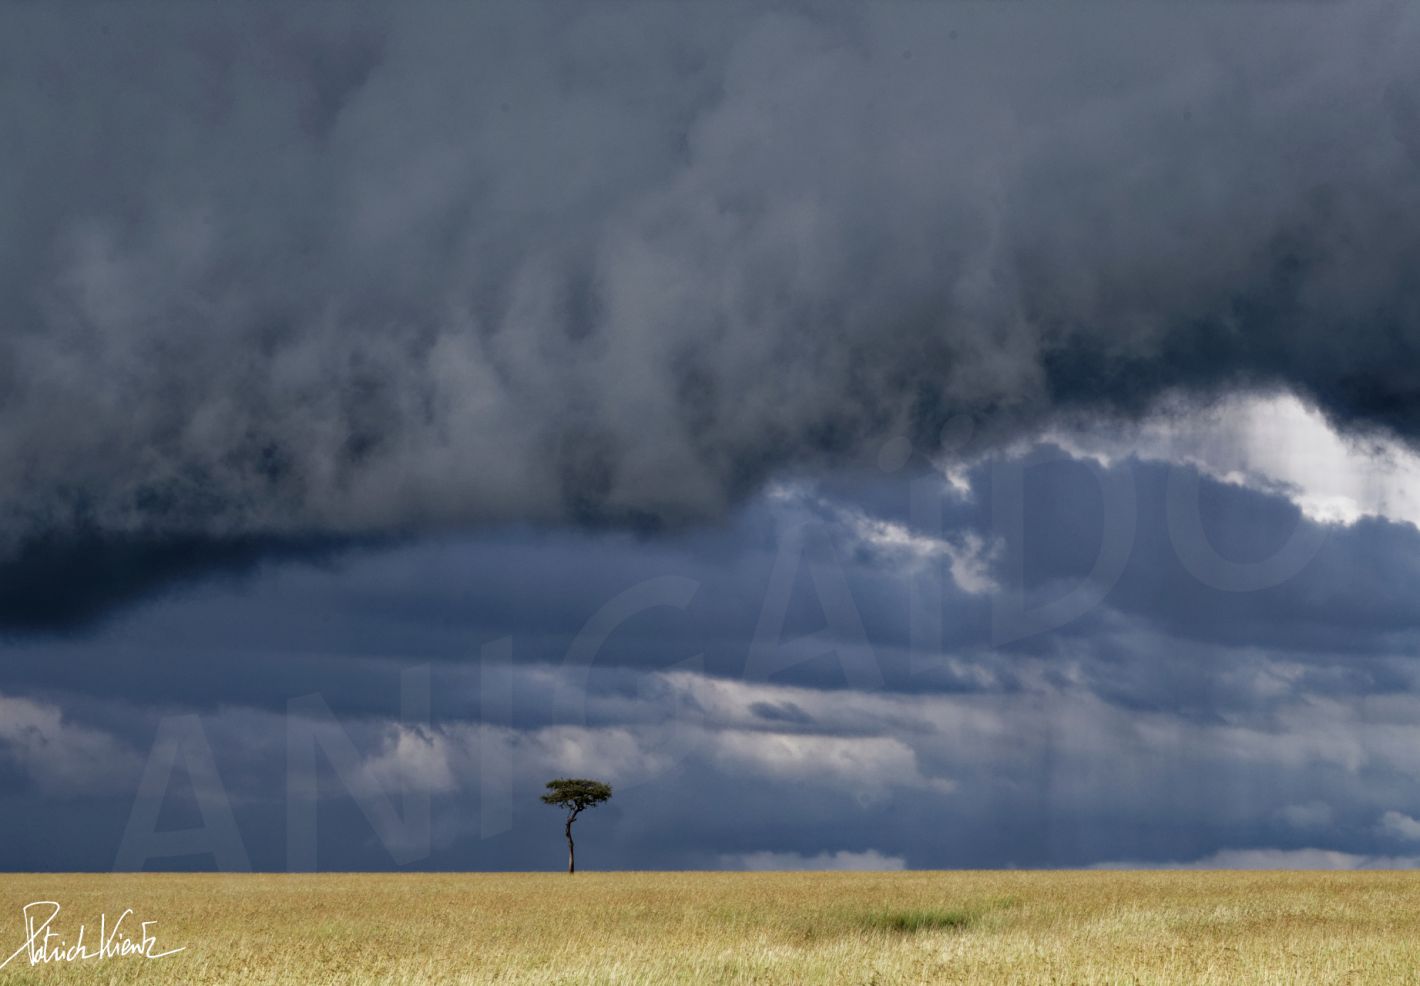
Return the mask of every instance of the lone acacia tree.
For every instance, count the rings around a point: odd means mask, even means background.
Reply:
[[[575,853],[572,832],[572,825],[578,815],[584,810],[607,801],[612,795],[612,786],[598,781],[586,779],[558,779],[547,782],[548,792],[540,797],[544,803],[565,808],[568,812],[564,829],[569,851],[568,874],[575,873]]]

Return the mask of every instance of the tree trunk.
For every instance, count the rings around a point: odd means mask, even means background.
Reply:
[[[565,829],[565,833],[569,849],[569,859],[568,870],[569,876],[575,872],[575,852],[572,834],[572,825],[575,815],[570,815],[566,822]]]

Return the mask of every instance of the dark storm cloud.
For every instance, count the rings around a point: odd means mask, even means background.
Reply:
[[[351,548],[346,540],[336,543],[329,537],[247,535],[218,539],[192,534],[146,536],[139,532],[107,533],[93,530],[52,532],[25,538],[12,552],[0,556],[0,630],[11,634],[39,631],[73,631],[122,606],[147,597],[167,586],[195,576],[249,576],[263,564],[296,557],[317,565]]]
[[[620,793],[598,822],[602,866],[716,865],[757,853],[876,853],[921,867],[1195,859],[1226,850],[1325,848],[1370,857],[1414,852],[1416,754],[1417,530],[1379,519],[1323,529],[1288,500],[1147,460],[1103,465],[1050,448],[993,457],[1001,442],[1080,415],[1110,425],[1182,390],[1178,409],[1232,388],[1291,387],[1343,424],[1417,435],[1419,15],[1404,5],[1093,6],[1062,11],[1019,5],[721,7],[492,5],[336,9],[24,6],[0,14],[0,319],[0,626],[33,631],[68,627],[214,568],[241,576],[178,588],[62,638],[6,638],[0,710],[0,868],[109,868],[163,717],[199,713],[255,866],[285,866],[288,702],[319,692],[359,750],[358,787],[407,776],[435,793],[434,867],[541,868],[559,833],[534,796],[541,778],[584,767],[612,777]],[[321,866],[360,869],[398,864],[325,763]],[[1267,559],[1299,532],[1312,553],[1285,577],[1244,593],[1227,588],[1228,563]],[[398,726],[400,671],[431,664],[433,724]],[[915,450],[963,457],[965,492],[947,490]],[[1170,522],[1171,480],[1184,476],[1198,529]],[[941,633],[922,643],[911,599],[940,602]],[[912,491],[933,481],[941,527],[922,522]],[[1098,546],[1128,523],[1123,552],[1101,573]],[[1077,589],[1093,601],[1066,619],[1046,619]],[[178,786],[179,825],[200,818]],[[509,803],[487,791],[511,773]]]
[[[1017,5],[722,7],[516,5],[293,12],[289,7],[27,6],[7,10],[0,38],[0,137],[11,152],[0,179],[0,375],[3,542],[7,558],[78,530],[125,537],[228,539],[421,531],[498,520],[663,524],[714,517],[779,470],[869,459],[897,433],[930,450],[951,415],[974,414],[984,441],[1073,410],[1132,414],[1172,387],[1202,394],[1239,386],[1290,385],[1344,422],[1415,432],[1420,186],[1416,142],[1420,18],[1409,5],[1094,6],[1061,11]]]
[[[245,578],[175,592],[72,639],[13,641],[6,648],[6,686],[32,693],[138,694],[180,706],[210,708],[227,701],[279,711],[288,699],[319,689],[340,711],[364,715],[383,710],[394,666],[433,662],[439,712],[456,718],[479,715],[479,683],[468,676],[486,646],[507,638],[514,663],[593,668],[587,688],[636,690],[637,675],[690,666],[713,676],[838,689],[960,693],[1021,690],[1037,673],[1067,677],[1123,706],[1207,713],[1255,701],[1250,675],[1268,655],[1286,655],[1300,683],[1328,693],[1380,693],[1409,687],[1397,670],[1420,637],[1420,608],[1412,592],[1420,535],[1412,526],[1367,519],[1348,527],[1324,527],[1301,518],[1289,499],[1199,477],[1190,467],[1129,459],[1107,467],[1044,447],[1021,457],[986,461],[967,473],[972,493],[963,495],[925,473],[844,476],[812,488],[755,499],[718,527],[647,539],[616,531],[508,530],[357,552],[323,567],[272,564]],[[1169,476],[1195,477],[1200,524],[1213,549],[1239,561],[1270,559],[1299,529],[1321,537],[1305,565],[1247,593],[1207,583],[1185,567],[1167,520]],[[875,541],[852,518],[895,524],[914,533],[927,548],[978,543],[980,574],[963,589],[953,559]],[[1106,509],[1099,490],[1125,482],[1133,491],[1136,518],[1126,531],[1128,549],[1116,569],[1094,570],[1106,529],[1122,521]],[[518,698],[519,721],[553,721],[570,713],[560,699],[531,693]],[[913,599],[924,584],[938,602],[940,631],[914,640]],[[932,483],[943,524],[913,527],[913,487]],[[996,485],[1021,482],[1020,526],[997,514]],[[1087,605],[1052,626],[1039,622],[1054,601],[1074,594]],[[688,590],[673,597],[655,591],[669,581]],[[785,724],[796,714],[771,704]],[[836,572],[847,597],[832,594]]]

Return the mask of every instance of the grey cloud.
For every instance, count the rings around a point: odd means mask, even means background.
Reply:
[[[1197,860],[1160,862],[1150,861],[1113,861],[1099,864],[1098,869],[1169,868],[1225,870],[1242,869],[1285,870],[1354,870],[1415,869],[1420,863],[1420,856],[1374,856],[1312,848],[1282,850],[1266,848],[1220,850]]]
[[[1019,5],[719,6],[530,4],[293,10],[289,7],[27,6],[7,12],[0,57],[0,209],[0,626],[62,628],[215,568],[240,576],[176,590],[57,640],[7,640],[0,765],[0,868],[108,868],[129,813],[131,779],[163,715],[200,712],[255,866],[285,865],[284,717],[288,700],[319,691],[361,752],[361,791],[412,775],[436,800],[434,868],[556,866],[557,822],[534,798],[545,773],[594,766],[615,775],[619,797],[595,819],[598,865],[647,867],[814,860],[935,866],[1082,865],[1117,859],[1268,865],[1408,863],[1416,803],[1415,529],[1375,519],[1330,530],[1301,571],[1256,593],[1230,593],[1186,570],[1165,521],[1170,468],[1122,458],[1105,467],[1048,449],[996,458],[1003,442],[1084,419],[1112,426],[1167,397],[1178,414],[1231,389],[1292,388],[1344,426],[1417,436],[1415,378],[1420,14],[1404,4],[1035,7]],[[1131,483],[1139,517],[1119,579],[1074,621],[994,647],[992,609],[1006,593],[1040,605],[1085,579],[1111,514],[1099,481]],[[1221,550],[1245,561],[1314,526],[1285,497],[1199,479],[1199,523]],[[570,644],[617,593],[665,577],[695,584],[689,603],[637,614],[615,629],[586,671],[563,665]],[[321,866],[364,870],[393,863],[323,763]],[[910,637],[909,583],[924,559],[941,564],[942,639],[924,656]],[[955,458],[971,491],[943,496],[941,533],[914,527],[911,484],[932,481],[925,457]],[[395,724],[398,672],[432,663],[434,723],[427,731]],[[1011,461],[1028,465],[1018,537],[992,518],[994,483]],[[488,759],[515,774],[510,828],[483,837]],[[779,616],[761,620],[789,529],[808,532]],[[857,619],[830,621],[812,565],[841,573]],[[180,788],[165,822],[195,817]]]
[[[68,720],[60,706],[0,694],[0,761],[6,761],[26,776],[28,783],[48,797],[64,799],[86,796],[127,793],[136,783],[139,765],[138,753],[108,732]]]
[[[486,646],[507,638],[512,662],[563,666],[575,641],[623,593],[670,578],[695,588],[687,603],[629,611],[599,646],[585,687],[635,701],[645,672],[687,668],[723,678],[847,688],[872,679],[891,692],[979,692],[1022,690],[1048,677],[1081,684],[1119,706],[1213,716],[1267,707],[1295,690],[1356,695],[1400,693],[1414,686],[1413,651],[1420,619],[1409,585],[1420,534],[1407,525],[1370,520],[1332,529],[1303,569],[1265,590],[1238,594],[1207,585],[1183,568],[1165,522],[1168,475],[1190,468],[1133,460],[1105,467],[1043,451],[1005,462],[984,462],[968,473],[971,495],[945,489],[928,474],[843,477],[802,496],[756,498],[717,528],[644,539],[616,531],[510,530],[360,551],[324,567],[273,563],[243,579],[192,587],[134,609],[104,628],[61,640],[17,640],[6,647],[7,685],[38,695],[55,688],[92,695],[133,694],[200,708],[226,701],[277,709],[296,696],[322,689],[339,711],[362,714],[379,709],[400,665],[432,662],[443,715],[476,716],[479,685],[465,680]],[[1200,520],[1211,541],[1235,557],[1265,558],[1303,521],[1287,499],[1200,478]],[[860,515],[907,531],[916,538],[972,536],[994,544],[991,592],[964,592],[949,576],[949,559],[914,561],[865,539],[846,518]],[[1138,506],[1130,553],[1115,578],[1091,584],[1091,565],[1107,522],[1098,492],[1101,482],[1132,484]],[[1029,612],[1083,585],[1099,603],[1050,631],[1016,636],[997,647],[992,610]],[[942,632],[915,643],[911,631],[915,580],[935,563]],[[1023,464],[1023,526],[1009,537],[992,514],[992,483]],[[553,717],[585,697],[576,691],[519,696],[519,721]],[[944,519],[940,532],[920,528],[908,502],[918,483],[935,483]],[[827,611],[843,602],[823,597],[814,566],[839,572],[862,635]],[[788,731],[805,726],[805,709],[769,704],[756,714]],[[791,547],[795,531],[807,530],[800,553]]]
[[[722,868],[736,870],[765,871],[800,870],[822,871],[845,870],[885,871],[905,869],[905,860],[900,856],[885,855],[872,848],[861,851],[842,850],[809,855],[793,852],[760,851],[725,855],[720,860]]]
[[[1406,5],[1102,6],[1064,12],[1031,7],[895,5],[761,9],[520,4],[292,13],[289,8],[25,7],[7,15],[0,131],[18,152],[0,179],[1,455],[5,556],[68,533],[214,539],[398,533],[510,520],[659,526],[715,517],[778,471],[868,461],[898,433],[929,451],[952,415],[972,415],[985,442],[1064,412],[1135,413],[1172,388],[1203,395],[1238,386],[1292,386],[1344,422],[1414,432],[1417,212],[1415,12]]]
[[[555,866],[559,831],[535,795],[545,776],[592,767],[615,780],[619,794],[586,832],[601,867],[723,866],[727,859],[856,859],[866,852],[911,866],[1086,865],[1119,858],[1174,866],[1178,860],[1256,859],[1258,865],[1281,865],[1304,852],[1377,860],[1407,849],[1391,819],[1415,817],[1415,699],[1325,698],[1299,692],[1275,710],[1239,710],[1215,721],[1110,706],[1081,685],[1041,684],[1025,692],[976,695],[870,693],[736,682],[683,673],[628,704],[592,696],[595,719],[615,708],[620,718],[595,725],[495,722],[440,716],[428,730],[399,725],[391,714],[339,718],[360,758],[354,777],[342,780],[320,759],[320,865],[330,868],[388,868],[394,862],[363,816],[359,799],[409,782],[432,793],[435,841],[415,865],[437,868],[542,868]],[[281,715],[230,707],[203,716],[203,727],[254,866],[284,867],[286,724]],[[89,797],[77,849],[36,846],[30,830],[73,806],[6,786],[2,866],[92,864],[91,848],[116,847],[132,795],[110,789]],[[791,703],[810,713],[813,732],[796,735],[798,750],[754,714],[758,705]],[[167,793],[178,826],[195,823],[188,783],[179,771]],[[545,690],[550,678],[536,667],[516,669],[516,689]],[[676,697],[697,694],[701,711],[687,717]],[[100,735],[82,723],[69,725],[78,737]],[[128,743],[106,746],[132,760]]]

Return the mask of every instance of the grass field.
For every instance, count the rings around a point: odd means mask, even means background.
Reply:
[[[184,952],[159,959],[115,958],[31,967],[22,954],[0,972],[0,983],[284,984],[549,983],[1130,983],[1420,983],[1420,873],[1162,872],[908,872],[795,874],[663,873],[376,875],[7,875],[0,878],[0,961],[23,943],[22,905],[42,898],[62,903],[53,927],[71,942],[80,922],[92,924],[132,906],[137,920],[156,920],[157,951],[184,946]]]

